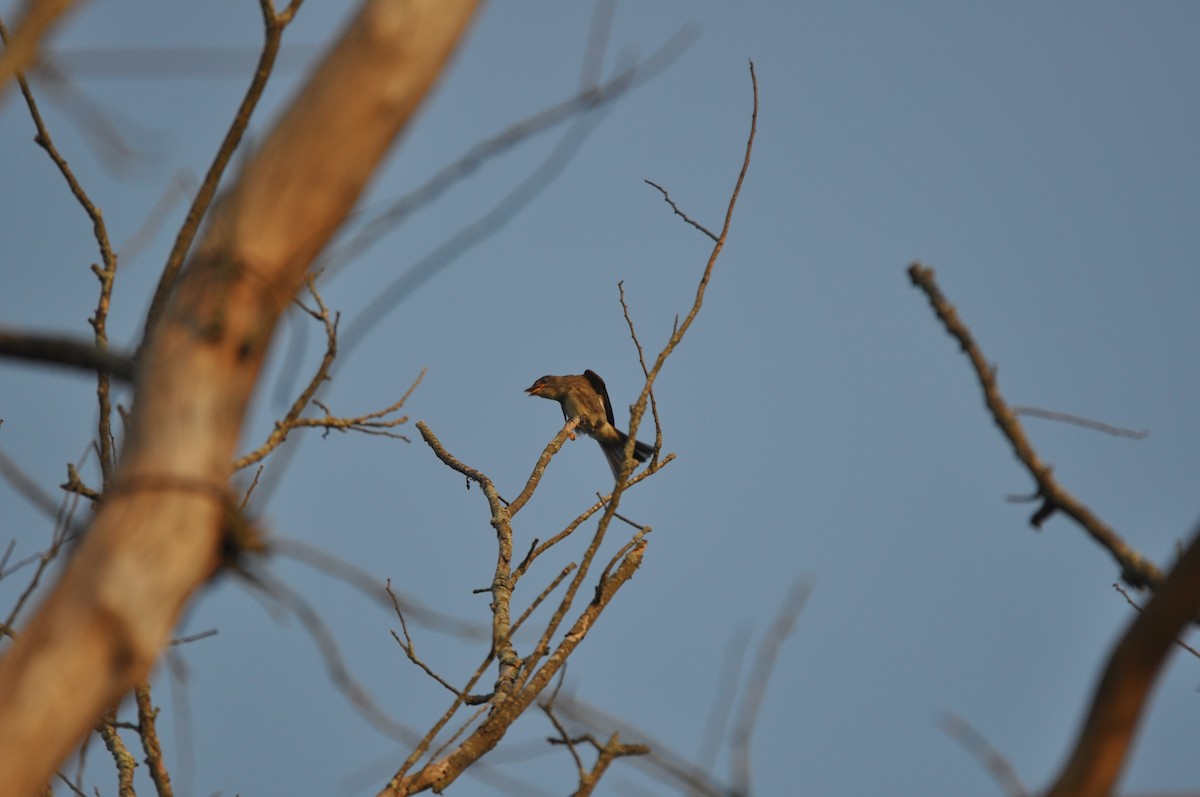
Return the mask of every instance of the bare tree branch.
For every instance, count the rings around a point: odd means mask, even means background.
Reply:
[[[387,418],[401,409],[423,379],[425,371],[421,371],[399,400],[386,408],[354,417],[334,416],[315,396],[319,388],[330,379],[330,371],[338,353],[337,329],[339,317],[330,313],[314,284],[314,280],[310,277],[305,281],[309,291],[317,306],[317,310],[312,310],[297,302],[304,311],[323,325],[326,335],[326,350],[321,363],[307,385],[293,402],[285,416],[276,422],[272,432],[258,448],[235,460],[234,470],[240,470],[262,461],[273,451],[285,442],[291,431],[298,428],[322,428],[326,431],[356,431],[366,434],[387,436],[408,441],[407,437],[389,430],[408,422],[408,416]],[[324,418],[301,417],[310,404],[315,404],[327,412]]]
[[[629,438],[625,453],[625,464],[615,494],[618,498],[622,488],[620,483],[627,478],[633,466],[632,454],[638,429],[656,379],[667,359],[680,343],[701,309],[707,288],[717,261],[723,249],[732,221],[733,213],[748,171],[757,130],[758,104],[759,100],[757,79],[753,62],[749,62],[753,101],[750,124],[743,160],[728,203],[721,232],[716,237],[705,268],[698,285],[693,305],[681,323],[677,324],[666,344],[660,352],[648,374],[642,391],[637,401],[632,407],[628,434]]]
[[[149,681],[145,681],[136,687],[135,692],[138,720],[138,731],[146,757],[145,761],[159,797],[173,797],[173,789],[157,732],[157,721],[158,709],[153,705]]]
[[[92,264],[92,270],[101,284],[96,311],[89,320],[96,348],[103,352],[108,346],[107,319],[117,267],[117,258],[110,242],[106,224],[98,207],[94,204],[64,157],[53,142],[28,83],[22,74],[18,74],[18,83],[36,130],[35,142],[46,152],[66,182],[70,191],[91,221],[100,256],[100,264]],[[98,454],[105,488],[111,482],[116,456],[111,422],[110,377],[106,369],[97,369],[98,427]],[[52,10],[58,3],[44,2],[30,4],[26,20],[60,12]],[[8,38],[0,24],[0,37]],[[0,85],[5,79],[0,69]]]
[[[65,336],[20,332],[0,327],[0,357],[55,364],[95,372],[103,372],[124,381],[132,381],[134,374],[134,362],[131,357],[123,353]]]
[[[1063,487],[1054,476],[1051,467],[1042,461],[1030,442],[1020,422],[999,391],[995,368],[989,364],[967,326],[960,320],[956,311],[938,287],[933,270],[914,262],[908,270],[911,282],[925,293],[935,313],[949,334],[955,338],[973,366],[984,394],[984,400],[995,422],[1012,447],[1015,455],[1035,480],[1042,505],[1029,521],[1037,529],[1056,511],[1061,511],[1074,520],[1111,554],[1121,568],[1121,578],[1135,588],[1154,587],[1162,581],[1163,575],[1156,565],[1129,546],[1117,533]]]

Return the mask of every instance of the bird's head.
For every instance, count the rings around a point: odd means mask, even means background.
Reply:
[[[548,375],[538,378],[525,392],[534,396],[539,396],[552,399],[556,399],[561,391],[559,389],[560,378],[555,376]]]

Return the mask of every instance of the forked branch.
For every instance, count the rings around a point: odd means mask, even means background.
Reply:
[[[1030,442],[1016,413],[1008,404],[1000,392],[995,368],[989,364],[970,331],[938,287],[933,270],[914,262],[907,271],[912,283],[925,293],[935,313],[949,334],[956,339],[974,369],[984,395],[985,403],[994,421],[1010,444],[1017,458],[1035,480],[1037,496],[1043,503],[1029,520],[1036,529],[1058,510],[1069,516],[1109,552],[1121,567],[1121,578],[1135,588],[1156,587],[1164,578],[1158,567],[1131,547],[1111,528],[1058,482],[1050,466],[1042,461]]]

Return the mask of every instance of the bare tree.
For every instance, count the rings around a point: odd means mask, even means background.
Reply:
[[[298,0],[281,11],[262,0],[265,41],[254,78],[199,190],[162,271],[136,353],[110,348],[106,326],[117,263],[101,213],[54,144],[19,61],[12,68],[44,148],[93,222],[101,263],[93,269],[101,284],[91,342],[14,330],[0,331],[0,354],[95,371],[100,411],[97,445],[103,484],[89,487],[74,468],[64,489],[71,501],[90,500],[97,512],[84,530],[70,512],[60,515],[53,545],[3,627],[13,642],[0,661],[0,775],[5,794],[39,794],[71,751],[95,728],[113,758],[121,794],[132,794],[136,757],[125,746],[115,708],[132,692],[137,711],[136,731],[157,793],[172,794],[171,775],[158,740],[148,676],[195,590],[225,569],[285,595],[288,589],[259,567],[261,555],[277,548],[329,567],[393,606],[403,634],[394,637],[410,660],[454,696],[447,711],[424,735],[413,735],[364,694],[343,666],[317,615],[295,594],[290,604],[320,642],[338,686],[379,730],[413,742],[413,749],[379,793],[395,795],[443,789],[499,743],[515,720],[537,704],[618,591],[640,566],[650,529],[619,514],[621,497],[671,463],[658,429],[653,462],[635,476],[632,446],[645,413],[655,409],[653,387],[663,367],[698,316],[749,165],[757,115],[757,84],[746,149],[719,233],[691,221],[658,185],[671,208],[712,240],[692,305],[657,354],[647,360],[628,307],[624,314],[646,378],[630,419],[630,442],[615,486],[556,534],[519,555],[513,549],[513,524],[579,420],[571,419],[546,447],[518,496],[506,501],[486,474],[456,458],[423,423],[417,429],[440,460],[484,490],[497,540],[491,625],[479,667],[466,684],[453,685],[418,657],[406,618],[426,609],[318,552],[267,539],[245,512],[248,495],[234,494],[229,476],[264,460],[297,428],[314,427],[396,436],[410,391],[387,408],[350,417],[335,416],[316,397],[339,351],[339,317],[327,307],[316,285],[320,257],[395,139],[438,77],[472,17],[474,2],[367,0],[221,198],[215,194],[271,73],[286,28],[298,11]],[[266,441],[239,457],[234,448],[277,321],[293,302],[322,326],[327,346],[321,362]],[[648,72],[662,52],[483,145],[494,152],[546,125],[613,98]],[[563,738],[579,767],[578,794],[590,793],[614,759],[646,752],[615,737],[595,745],[594,763],[585,765],[573,741]],[[513,596],[526,596],[528,570],[547,550],[583,539],[578,561],[532,592],[519,612]],[[69,563],[36,612],[23,624],[17,617],[39,585],[45,564],[69,548]],[[133,410],[120,416],[127,432],[120,448],[113,430],[112,380],[132,382]],[[531,649],[519,650],[513,636],[543,606],[554,607]],[[601,545],[623,524],[633,530],[613,556],[601,559]],[[457,172],[452,167],[416,195],[429,196]],[[36,47],[37,37],[22,31],[26,47]],[[15,481],[22,477],[15,465],[4,470]],[[381,225],[406,211],[392,208]],[[476,687],[494,669],[490,687]]]
[[[51,547],[32,566],[28,584],[0,627],[11,643],[0,661],[0,780],[5,794],[42,794],[65,758],[94,730],[112,757],[121,794],[132,794],[135,760],[143,757],[159,797],[173,793],[167,758],[161,751],[148,675],[197,589],[225,570],[284,596],[319,642],[337,685],[372,724],[409,745],[377,794],[400,795],[447,788],[501,742],[517,719],[536,708],[546,715],[576,772],[575,794],[591,794],[616,759],[628,757],[676,789],[701,794],[744,795],[753,792],[750,740],[778,650],[796,622],[810,587],[797,586],[763,641],[738,698],[714,709],[713,740],[726,739],[735,768],[727,782],[631,726],[560,691],[567,662],[644,560],[652,529],[620,512],[623,497],[669,466],[655,404],[654,383],[699,314],[713,270],[724,248],[756,135],[758,90],[751,66],[753,105],[746,148],[719,228],[710,229],[679,206],[664,187],[651,183],[674,213],[712,243],[691,304],[659,351],[646,354],[623,294],[620,300],[645,379],[628,424],[630,442],[614,486],[550,537],[515,551],[514,534],[554,457],[579,426],[572,418],[544,448],[516,496],[505,497],[484,468],[466,462],[425,423],[415,428],[439,461],[482,491],[496,542],[489,617],[474,673],[457,684],[420,656],[408,623],[437,613],[321,553],[267,537],[246,510],[249,494],[235,494],[229,476],[264,461],[295,431],[306,427],[397,436],[412,388],[388,407],[344,417],[327,409],[317,397],[340,351],[339,316],[324,303],[317,281],[390,225],[490,155],[541,129],[612,99],[653,70],[655,55],[603,83],[586,81],[580,94],[491,139],[382,214],[339,253],[327,249],[390,147],[441,73],[473,16],[472,0],[368,0],[221,197],[217,193],[269,78],[299,0],[281,10],[262,0],[265,39],[253,79],[165,260],[136,351],[119,351],[109,343],[107,323],[118,263],[101,212],[56,147],[25,76],[42,39],[70,3],[30,3],[0,64],[0,89],[14,77],[43,147],[94,226],[99,290],[91,340],[0,329],[0,354],[94,372],[99,413],[96,441],[102,484],[91,486],[71,467],[61,504],[0,458],[0,471],[57,519]],[[1030,413],[1081,423],[1060,414],[1009,406],[977,342],[924,266],[913,265],[908,273],[973,367],[992,418],[1035,483],[1033,526],[1058,513],[1071,518],[1116,561],[1126,585],[1152,593],[1113,651],[1079,736],[1048,795],[1106,795],[1115,787],[1149,691],[1177,636],[1200,609],[1200,534],[1164,573],[1066,489],[1032,447],[1017,416]],[[395,721],[354,682],[316,613],[265,570],[264,553],[287,551],[339,574],[394,611],[400,629],[393,637],[410,662],[450,695],[444,713],[422,733]],[[293,304],[319,324],[326,342],[322,360],[265,440],[241,456],[234,449],[279,318]],[[1010,793],[1026,793],[1014,771],[960,720],[946,726],[982,758]],[[634,471],[633,442],[649,411],[656,428],[654,457],[644,470]],[[545,582],[534,583],[530,568],[551,550],[570,552],[570,563]],[[382,305],[393,302],[439,266],[430,260],[383,292]],[[136,395],[131,413],[117,411],[110,396],[113,380],[131,382]],[[47,565],[65,551],[70,561],[52,588],[43,583]],[[116,708],[131,695],[137,722],[120,723]],[[74,511],[85,502],[97,508],[85,529]],[[135,756],[120,731],[134,731],[143,751]],[[517,632],[536,627],[531,646],[517,643]],[[45,590],[44,601],[27,621],[21,615]],[[370,317],[348,336],[351,344],[370,327]],[[125,443],[118,446],[113,422],[125,423]]]

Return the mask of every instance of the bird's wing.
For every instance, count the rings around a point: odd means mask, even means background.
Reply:
[[[584,372],[583,376],[588,380],[592,387],[601,398],[609,425],[614,425],[615,421],[611,403],[606,388],[605,384],[601,377],[593,371],[589,369]]]

